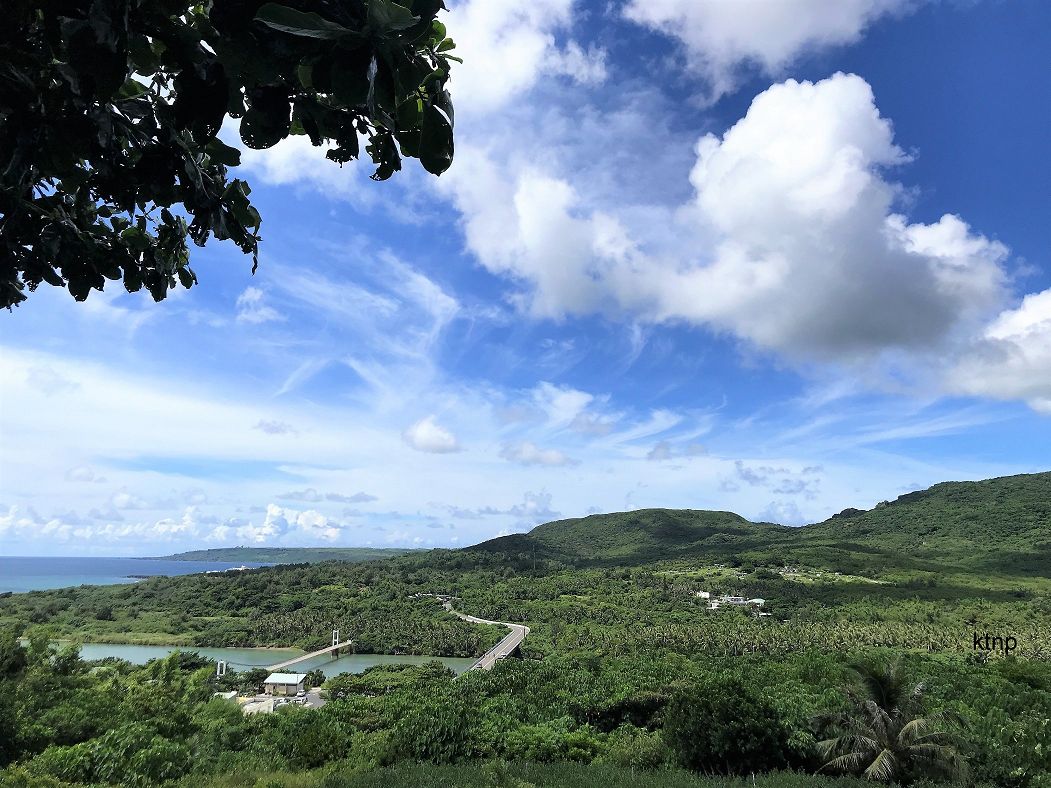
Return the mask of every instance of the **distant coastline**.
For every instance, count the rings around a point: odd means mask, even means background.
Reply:
[[[340,561],[354,563],[384,559],[419,551],[406,548],[328,547],[255,547],[239,546],[237,547],[204,549],[177,553],[172,555],[156,557],[162,560],[187,561],[214,561],[280,564],[303,563],[314,563],[326,561]]]

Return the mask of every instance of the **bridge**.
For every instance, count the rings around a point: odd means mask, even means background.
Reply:
[[[518,651],[530,631],[530,627],[520,624],[494,621],[468,615],[455,610],[449,597],[439,596],[445,609],[462,620],[472,623],[504,626],[511,631],[493,647],[483,654],[468,670],[491,670],[497,661],[505,658]],[[269,666],[266,669],[273,673],[326,654],[337,655],[340,649],[353,647],[352,640],[339,641],[337,629],[333,634],[333,644],[313,652]],[[422,594],[419,596],[432,596],[429,594]]]
[[[480,657],[468,670],[491,670],[498,660],[504,659],[519,650],[530,630],[528,626],[512,623],[488,620],[465,614],[453,609],[451,599],[443,599],[443,607],[449,612],[461,619],[472,623],[496,625],[506,627],[511,631],[493,647]]]
[[[304,655],[269,666],[266,669],[272,673],[277,672],[322,655],[330,654],[334,657],[337,655],[340,649],[353,647],[352,640],[340,641],[335,637],[332,645]]]

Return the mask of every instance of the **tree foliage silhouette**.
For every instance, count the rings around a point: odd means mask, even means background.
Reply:
[[[382,181],[401,169],[403,156],[418,158],[426,170],[438,176],[450,166],[453,156],[453,106],[447,87],[454,44],[436,15],[445,7],[442,0],[290,0],[289,5],[249,0],[13,0],[4,4],[6,22],[0,31],[0,307],[16,306],[43,282],[67,289],[79,301],[109,280],[121,280],[130,292],[145,287],[158,302],[177,284],[190,288],[197,280],[189,265],[188,238],[201,247],[210,237],[232,241],[258,262],[261,217],[250,201],[248,183],[228,176],[241,154],[218,137],[227,117],[239,119],[241,140],[250,148],[266,149],[291,135],[305,136],[338,165],[359,157],[359,137],[376,168],[372,178]]]

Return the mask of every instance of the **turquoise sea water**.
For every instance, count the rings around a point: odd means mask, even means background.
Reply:
[[[0,592],[21,592],[68,587],[88,584],[103,585],[135,582],[135,576],[180,575],[233,568],[242,564],[227,562],[199,561],[178,561],[158,559],[80,557],[0,557]],[[244,564],[252,568],[263,564]]]

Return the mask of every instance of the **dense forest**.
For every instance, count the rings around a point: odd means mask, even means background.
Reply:
[[[1045,559],[1051,537],[1051,473],[934,488],[798,530],[749,522],[729,513],[651,510],[563,521],[463,550],[420,552],[368,563],[330,562],[277,566],[243,572],[151,579],[128,586],[87,587],[11,595],[0,600],[0,689],[2,786],[78,784],[288,785],[647,785],[730,786],[734,775],[767,774],[757,785],[851,787],[850,773],[901,785],[928,785],[938,780],[1001,788],[1047,788],[1051,783],[1051,567]],[[459,621],[428,593],[455,596],[457,609],[486,619],[523,622],[533,628],[519,659],[456,678],[439,665],[383,667],[326,681],[327,706],[249,717],[213,691],[258,689],[258,674],[230,674],[216,681],[211,664],[192,655],[193,646],[245,645],[324,646],[332,627],[350,633],[359,651],[454,656],[479,655],[506,630]],[[182,644],[188,652],[139,667],[113,660],[94,665],[78,658],[75,640]],[[708,607],[722,594],[764,599],[763,605]]]

